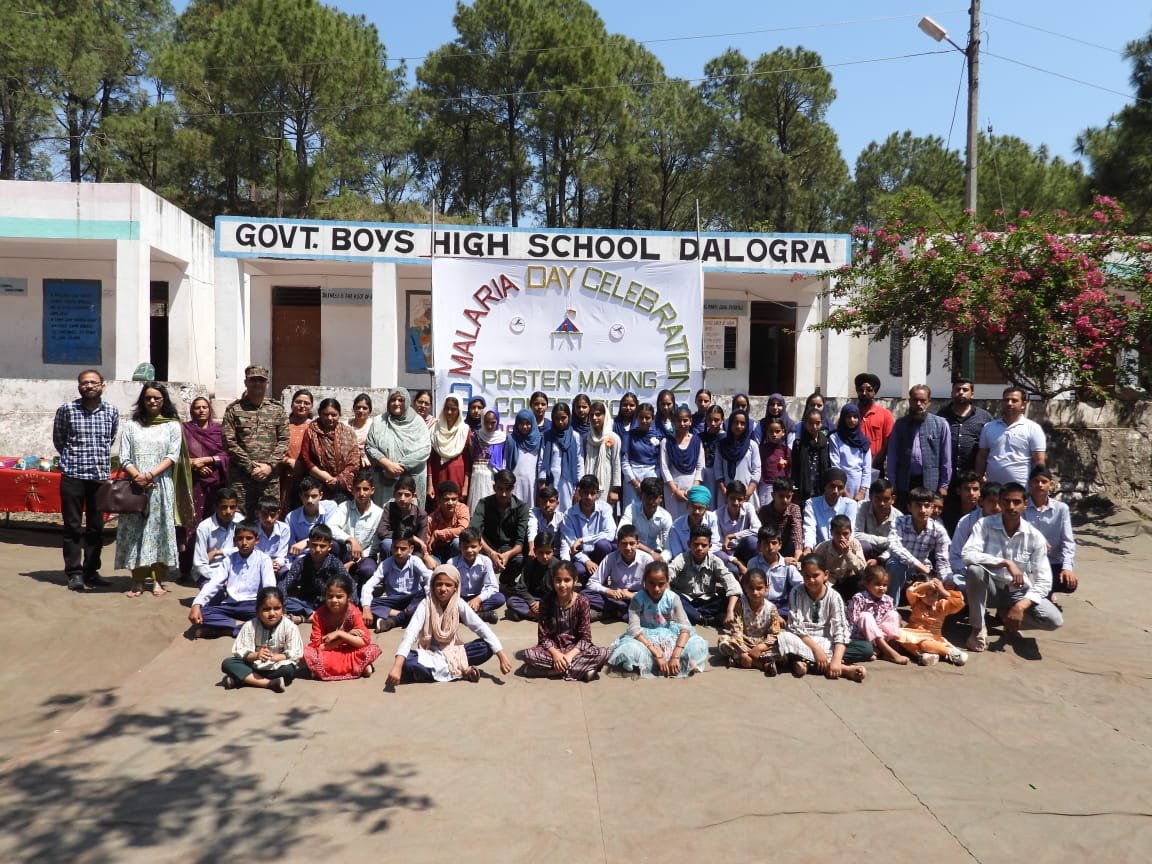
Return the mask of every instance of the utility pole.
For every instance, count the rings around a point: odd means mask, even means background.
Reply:
[[[969,37],[966,50],[968,85],[966,161],[965,186],[965,208],[974,215],[978,205],[977,191],[978,111],[980,28],[980,0],[971,0]]]

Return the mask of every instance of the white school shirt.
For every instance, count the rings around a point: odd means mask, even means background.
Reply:
[[[426,593],[431,579],[431,571],[412,553],[403,567],[397,567],[394,557],[389,556],[380,563],[374,573],[361,589],[361,607],[367,607],[371,604],[376,588],[383,582],[385,587],[381,596],[388,597],[406,596],[421,590]]]
[[[550,518],[546,517],[542,510],[538,507],[534,507],[530,510],[528,522],[528,535],[527,539],[530,545],[534,540],[537,534],[546,526],[551,529],[554,536],[559,536],[565,513],[557,507]]]
[[[309,517],[304,514],[302,506],[291,511],[285,519],[290,531],[290,546],[307,539],[311,528],[317,524],[323,524],[327,525],[332,521],[338,506],[333,500],[320,500],[317,517]],[[292,560],[301,556],[299,555],[291,555]]]
[[[963,558],[963,549],[971,535],[973,524],[984,516],[979,506],[966,514],[958,521],[953,534],[949,549],[949,563],[953,573],[963,574],[965,569]]]
[[[637,548],[633,563],[629,564],[623,560],[618,552],[613,552],[604,558],[596,572],[591,575],[586,588],[598,593],[604,593],[609,589],[625,589],[635,593],[641,590],[644,570],[654,559],[646,552]]]
[[[791,592],[797,585],[802,585],[803,581],[801,576],[794,566],[786,562],[782,556],[778,556],[775,564],[771,564],[762,556],[758,554],[749,560],[747,570],[760,569],[765,573],[767,578],[767,589],[766,596],[769,602],[773,603],[782,616],[787,614]]]
[[[1027,488],[1033,452],[1046,452],[1046,440],[1043,430],[1037,423],[1022,416],[1009,426],[1003,419],[995,419],[984,426],[980,434],[978,449],[988,449],[986,480],[990,483],[1016,482]]]
[[[574,503],[566,512],[561,529],[561,538],[560,559],[572,561],[571,546],[576,539],[582,539],[581,549],[575,555],[575,560],[586,563],[590,560],[585,550],[600,540],[611,540],[615,538],[616,525],[609,505],[602,501],[596,500],[592,515],[584,515],[578,503]]]
[[[734,535],[734,542],[738,542],[745,537],[757,535],[761,525],[757,512],[757,508],[751,500],[742,503],[737,516],[734,520],[729,514],[726,502],[715,510],[718,531],[722,540],[729,535]]]
[[[657,506],[651,518],[645,515],[642,500],[636,500],[623,512],[620,522],[621,526],[629,524],[636,528],[639,542],[662,555],[665,560],[670,560],[670,556],[666,554],[669,538],[673,524],[673,519],[667,510],[661,506]]]
[[[272,534],[265,534],[263,525],[258,522],[256,548],[269,556],[274,564],[278,563],[282,566],[286,565],[289,546],[290,530],[285,522],[279,520],[273,524]]]
[[[361,514],[354,499],[341,503],[328,523],[332,531],[334,540],[345,541],[354,536],[360,545],[364,557],[371,557],[376,554],[378,541],[377,530],[383,511],[383,507],[370,500],[368,509]]]
[[[841,496],[833,507],[828,505],[822,493],[805,501],[803,517],[803,546],[813,550],[818,543],[831,538],[830,523],[835,515],[847,515],[851,524],[855,525],[858,508],[858,502],[850,498]]]
[[[676,519],[673,523],[667,547],[663,550],[665,559],[669,561],[682,554],[689,554],[689,543],[691,527],[687,524],[688,516],[687,514]],[[721,540],[718,528],[716,515],[714,511],[705,511],[701,520],[701,525],[711,530],[712,538],[710,553],[714,554],[721,550]]]
[[[223,559],[218,557],[210,563],[207,556],[210,550],[221,549],[226,555],[234,551],[233,536],[236,524],[240,523],[244,519],[239,513],[235,513],[231,523],[221,526],[217,521],[215,513],[204,520],[197,526],[193,560],[194,567],[201,568],[215,567],[222,564]]]
[[[213,569],[213,574],[194,599],[193,605],[205,606],[214,597],[223,586],[229,599],[240,602],[254,601],[261,587],[275,587],[276,581],[270,556],[255,548],[246,558],[237,551],[233,551],[224,558],[224,566]]]
[[[416,608],[394,656],[406,659],[416,643],[425,623],[431,598],[425,598]],[[497,653],[502,652],[502,645],[496,635],[486,623],[482,621],[467,603],[461,601],[458,605],[461,624],[467,627],[480,637]],[[417,661],[432,672],[434,680],[441,682],[453,680],[445,657],[441,650],[429,650],[416,647]]]
[[[487,599],[498,591],[499,587],[491,559],[482,553],[478,553],[474,563],[470,566],[465,563],[462,556],[456,556],[450,562],[460,573],[460,594],[462,598],[470,598],[478,596],[482,601]]]
[[[1003,560],[1010,560],[1017,564],[1025,576],[1025,584],[1019,588],[1012,588],[1006,570],[992,570],[997,581],[1009,580],[1009,594],[1015,602],[1025,596],[1035,604],[1045,599],[1051,590],[1052,576],[1047,554],[1047,542],[1037,529],[1021,518],[1018,530],[1009,538],[1003,526],[1002,514],[994,514],[975,522],[969,539],[963,549],[962,555],[964,564],[977,564],[991,569]]]

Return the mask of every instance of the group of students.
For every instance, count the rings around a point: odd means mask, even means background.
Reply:
[[[676,471],[626,478],[635,495],[600,500],[604,487],[596,473],[585,472],[570,485],[568,507],[553,475],[532,471],[532,507],[518,495],[524,477],[506,466],[493,473],[491,492],[468,507],[455,480],[440,480],[429,512],[421,507],[413,478],[399,476],[387,501],[379,505],[373,470],[364,468],[354,476],[351,500],[325,500],[322,485],[307,477],[299,485],[299,506],[283,515],[278,498],[259,500],[254,519],[239,515],[235,493],[226,487],[216,493],[214,513],[197,527],[193,570],[202,587],[188,615],[197,635],[230,633],[236,640],[224,667],[226,686],[243,684],[280,690],[301,672],[323,681],[371,676],[381,652],[372,634],[406,628],[387,676],[390,684],[479,678],[478,666],[495,655],[504,674],[512,666],[492,628],[502,607],[508,619],[536,621],[539,644],[523,653],[525,675],[591,681],[606,666],[638,676],[685,676],[706,669],[709,647],[697,626],[718,629],[717,651],[733,666],[802,675],[813,669],[831,678],[865,679],[864,662],[876,657],[898,663],[967,662],[968,654],[941,635],[946,618],[969,606],[970,651],[986,647],[985,608],[999,605],[1006,634],[1029,624],[1053,629],[1061,623],[1059,610],[1048,598],[1052,580],[1019,572],[1010,553],[984,542],[993,529],[1042,540],[1041,552],[1060,576],[1057,585],[1074,588],[1074,540],[1066,506],[1050,499],[1051,474],[1041,465],[1032,472],[1029,504],[1017,484],[982,484],[976,475],[958,477],[963,516],[951,536],[940,521],[941,495],[925,488],[912,489],[907,516],[894,509],[891,483],[882,478],[868,484],[866,501],[850,493],[845,469],[826,465],[813,485],[820,492],[803,500],[791,477],[776,476],[763,503],[755,495],[756,478],[724,470],[716,478],[717,506],[713,509],[713,488],[696,477],[679,498],[678,516],[664,505]],[[591,624],[624,619],[628,629],[606,648],[593,643]],[[692,428],[684,408],[673,413],[678,431]],[[650,426],[643,406],[638,406],[634,430]],[[311,622],[311,641],[304,647],[297,625]],[[456,631],[463,623],[477,638],[463,643]],[[675,434],[656,445],[668,456]],[[905,599],[910,607],[907,622],[896,609]],[[1032,534],[1017,529],[1020,519],[1035,526]],[[747,432],[729,419],[728,427],[738,436]]]

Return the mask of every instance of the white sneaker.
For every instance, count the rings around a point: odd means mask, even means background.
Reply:
[[[968,659],[968,653],[956,647],[951,647],[947,656],[947,661],[957,666],[961,666],[965,665]]]
[[[930,653],[919,653],[916,658],[918,665],[925,666],[935,665],[939,659],[938,655]]]

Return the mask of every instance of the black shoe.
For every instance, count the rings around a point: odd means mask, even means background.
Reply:
[[[112,584],[110,581],[102,577],[97,573],[87,574],[83,577],[84,584],[89,587],[107,587]]]
[[[86,588],[84,580],[81,575],[74,575],[68,578],[67,586],[70,591],[83,592]]]
[[[505,613],[506,619],[513,622],[518,622],[522,620],[521,614],[510,608],[508,608]]]
[[[596,623],[601,621],[603,616],[601,611],[592,609],[589,616],[591,623]]]
[[[479,612],[480,619],[486,623],[491,624],[496,624],[498,619],[496,612],[492,610]]]
[[[378,633],[386,633],[400,625],[399,619],[395,616],[377,616],[375,630]]]

